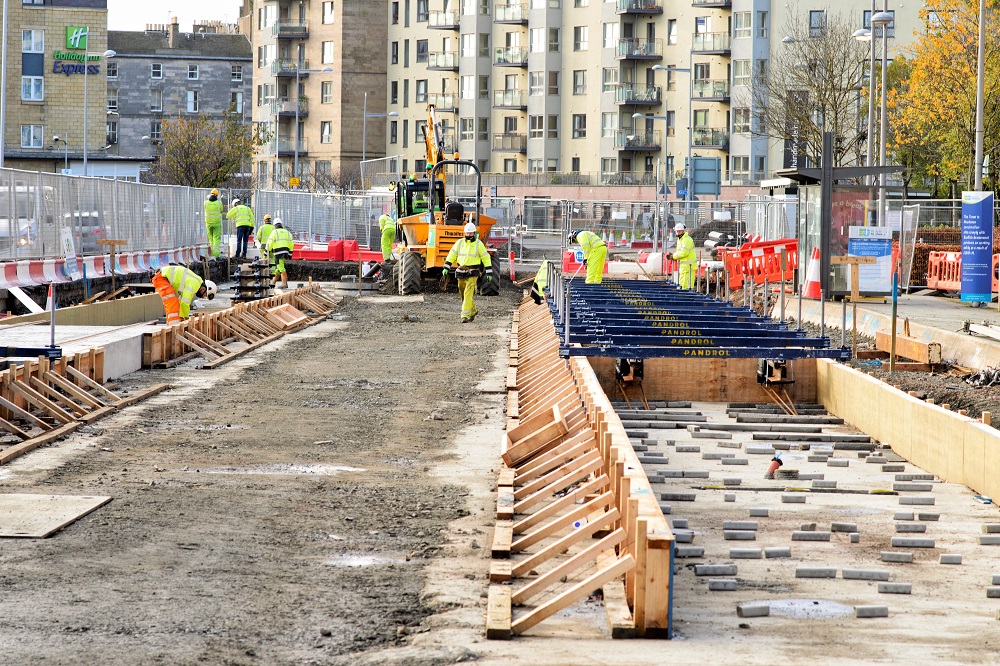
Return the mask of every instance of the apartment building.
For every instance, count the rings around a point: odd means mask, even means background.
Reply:
[[[384,156],[386,141],[386,58],[387,0],[256,0],[244,0],[241,15],[241,31],[249,35],[253,51],[253,79],[252,120],[267,125],[274,139],[259,152],[254,170],[261,184],[289,188],[297,176],[301,187],[327,187],[336,182],[338,173],[355,170],[363,157],[370,159]]]
[[[809,32],[823,30],[829,13],[843,13],[860,28],[868,27],[872,4],[861,0],[773,3],[768,0],[689,0],[677,3],[653,0],[389,0],[387,111],[400,114],[389,122],[385,153],[403,156],[405,170],[421,170],[425,156],[422,135],[429,104],[434,104],[450,150],[456,147],[462,158],[474,160],[483,171],[514,173],[553,172],[552,182],[653,184],[683,173],[687,156],[720,157],[724,184],[750,184],[787,165],[784,143],[752,134],[751,125],[759,112],[750,93],[754,68],[766,67],[789,39],[808,39],[811,35],[786,35],[792,25],[807,25]],[[890,56],[911,40],[918,25],[919,2],[895,9],[896,20],[888,30]]]

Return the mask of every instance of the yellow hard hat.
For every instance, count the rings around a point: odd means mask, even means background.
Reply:
[[[270,214],[264,216],[264,220],[265,222],[271,220],[272,218]]]
[[[217,189],[212,189],[211,192],[211,194],[218,196],[219,194],[219,190]]]

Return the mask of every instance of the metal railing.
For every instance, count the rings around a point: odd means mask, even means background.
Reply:
[[[616,87],[616,102],[620,103],[637,104],[657,104],[661,103],[662,88],[659,86],[641,86],[633,84],[621,84]]]
[[[663,12],[663,4],[662,0],[617,0],[617,13],[631,13],[650,14]]]
[[[429,17],[428,28],[437,29],[457,29],[460,23],[460,17],[457,11],[431,11]]]
[[[274,25],[272,29],[273,36],[281,38],[297,38],[307,36],[309,33],[307,21],[279,20]]]
[[[277,147],[279,154],[286,153],[293,153],[297,150],[300,154],[308,151],[308,142],[307,138],[299,138],[298,142],[298,146],[296,149],[296,140],[289,138],[281,138],[279,137],[277,141]]]
[[[458,52],[432,52],[428,54],[427,69],[452,69],[457,70],[459,65],[459,59]]]
[[[493,135],[492,149],[495,151],[506,152],[526,152],[527,146],[527,135],[523,133],[497,133]]]
[[[512,5],[504,4],[495,4],[494,22],[513,22],[520,23],[528,21],[528,4],[516,4]]]
[[[308,60],[279,59],[272,62],[271,67],[271,72],[272,76],[284,76],[289,75],[294,76],[297,70],[304,72],[300,76],[304,77],[309,75],[303,70],[308,70],[309,66]]]
[[[620,39],[617,46],[617,58],[657,58],[662,56],[662,39],[643,39],[633,38],[631,39]]]
[[[730,98],[730,86],[728,80],[695,80],[692,84],[692,94],[694,98],[702,98],[725,99]]]
[[[658,150],[662,145],[662,132],[658,129],[651,132],[640,132],[633,130],[617,130],[614,137],[614,141],[616,149],[631,150]]]
[[[495,49],[494,57],[493,61],[495,65],[503,65],[526,66],[528,57],[528,49],[521,47],[503,47]]]
[[[731,50],[730,41],[730,34],[727,32],[718,32],[714,33],[694,33],[693,35],[691,48],[693,52],[727,52]]]
[[[429,93],[427,100],[428,104],[434,105],[438,109],[442,110],[454,109],[458,107],[457,96],[451,93]]]
[[[523,90],[511,89],[513,90],[495,90],[493,96],[493,106],[501,108],[518,108],[527,106],[527,93]]]
[[[714,128],[694,127],[692,134],[692,145],[698,147],[703,147],[728,148],[729,144],[729,133],[728,129],[720,128]]]
[[[296,112],[296,100],[277,100],[270,103],[270,115],[283,114],[294,115]],[[298,99],[298,112],[300,116],[308,115],[308,111],[309,107],[307,98]]]

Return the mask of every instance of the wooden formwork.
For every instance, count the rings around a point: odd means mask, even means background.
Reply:
[[[200,355],[208,361],[201,367],[211,369],[277,339],[287,332],[318,322],[331,312],[341,299],[327,295],[318,285],[311,284],[286,293],[250,302],[237,304],[225,310],[193,316],[187,320],[143,335],[143,367],[169,367]],[[238,349],[231,349],[225,345],[237,341],[243,341],[247,345]]]
[[[487,628],[487,637],[505,639],[521,633],[602,587],[613,637],[665,636],[668,628],[670,572],[673,538],[626,434],[585,359],[567,361],[558,357],[558,343],[548,309],[525,301],[514,315],[509,356],[507,426],[500,448],[502,464],[498,479],[497,523],[493,542]]]
[[[79,427],[168,388],[165,383],[125,398],[120,397],[102,385],[103,349],[92,350],[52,361],[42,358],[9,368],[0,374],[0,431],[13,436],[15,440],[0,448],[0,464],[5,463],[29,451],[68,435]]]

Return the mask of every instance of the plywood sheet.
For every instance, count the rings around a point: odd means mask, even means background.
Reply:
[[[111,501],[111,497],[93,496],[75,496],[20,494],[0,494],[0,537],[13,538],[45,538]]]

